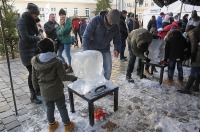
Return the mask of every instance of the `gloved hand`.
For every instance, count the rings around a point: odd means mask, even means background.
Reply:
[[[167,60],[165,59],[161,61],[160,60],[159,65],[166,65],[167,64]]]
[[[151,60],[147,57],[146,56],[145,60],[148,64]]]
[[[68,75],[70,79],[70,81],[74,82],[75,81],[79,78],[77,77],[76,77],[73,75]]]

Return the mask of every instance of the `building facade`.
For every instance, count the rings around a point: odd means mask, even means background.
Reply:
[[[136,14],[138,14],[139,20],[142,20],[143,19],[143,15],[144,11],[150,8],[155,6],[156,4],[152,1],[154,0],[143,0],[143,4],[141,4],[137,3]],[[126,11],[130,12],[134,13],[135,9],[135,0],[118,0],[118,6],[117,6],[119,10],[128,10]],[[136,2],[139,2],[139,0],[136,0]]]
[[[49,14],[54,13],[56,16],[57,21],[59,19],[59,15],[58,14],[60,9],[63,8],[66,12],[69,17],[73,16],[75,14],[81,17],[86,17],[90,18],[94,17],[94,14],[92,12],[95,10],[96,6],[97,0],[16,0],[14,1],[15,7],[21,15],[25,10],[26,12],[27,3],[34,3],[39,6],[40,12],[40,16],[41,22],[45,22],[48,21]],[[111,4],[112,8],[116,8],[116,0],[111,0]]]

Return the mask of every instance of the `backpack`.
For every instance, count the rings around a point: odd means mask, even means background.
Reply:
[[[78,19],[76,19],[72,21],[72,25],[74,30],[79,30],[80,26],[80,20]]]

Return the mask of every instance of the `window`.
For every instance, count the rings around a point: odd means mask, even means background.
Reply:
[[[44,8],[39,8],[40,11],[44,11]]]
[[[148,6],[148,3],[145,3],[145,7]]]
[[[56,11],[56,8],[51,8],[51,11],[54,12]]]
[[[40,19],[41,21],[45,21],[45,14],[40,14]]]
[[[74,8],[74,15],[78,15],[78,8]]]
[[[89,8],[85,8],[85,12],[87,17],[91,16],[90,15],[90,11]]]

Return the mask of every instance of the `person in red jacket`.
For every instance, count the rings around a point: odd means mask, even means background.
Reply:
[[[74,18],[72,20],[72,26],[73,32],[75,36],[76,40],[76,44],[78,47],[78,40],[77,36],[78,34],[82,45],[82,38],[80,34],[80,33],[79,29],[80,31],[81,20],[76,16],[78,15],[74,15]]]
[[[162,39],[164,39],[168,32],[169,31],[171,30],[169,29],[175,28],[173,29],[178,29],[179,27],[179,26],[178,22],[172,22],[172,24],[168,25],[165,27],[164,27],[162,31],[158,31],[158,36]]]

